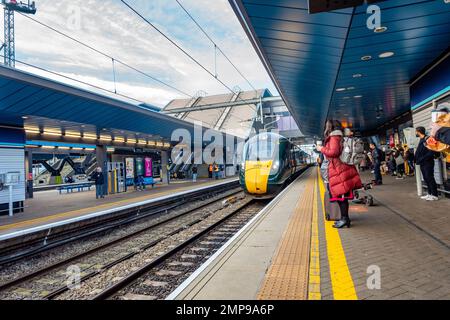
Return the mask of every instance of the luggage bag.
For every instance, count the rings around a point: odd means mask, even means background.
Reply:
[[[330,202],[330,195],[328,191],[325,192],[324,200],[325,212],[325,216],[327,221],[339,221],[341,218],[341,214],[339,204],[336,202]]]

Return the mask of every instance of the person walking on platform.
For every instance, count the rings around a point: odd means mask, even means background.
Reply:
[[[97,167],[96,171],[93,173],[92,178],[95,182],[96,190],[96,199],[103,198],[104,198],[104,187],[105,181],[103,172],[101,167]]]
[[[341,124],[337,121],[327,120],[324,134],[325,138],[324,146],[317,146],[317,151],[321,152],[328,160],[328,178],[330,193],[331,193],[330,202],[338,202],[341,213],[341,220],[337,221],[334,226],[336,228],[350,227],[351,223],[349,215],[349,200],[354,199],[353,190],[362,188],[362,183],[355,166],[343,163],[340,159],[343,143],[343,134]]]
[[[424,127],[417,127],[416,130],[416,135],[420,140],[415,155],[415,160],[417,165],[419,165],[425,182],[427,186],[428,195],[421,197],[421,199],[429,201],[438,201],[438,194],[437,185],[434,176],[434,167],[435,161],[434,161],[436,154],[434,151],[430,150],[426,147],[426,141],[428,137],[426,135],[426,131]]]
[[[374,174],[375,178],[374,183],[377,185],[382,185],[381,164],[382,158],[382,154],[380,149],[373,143],[371,143],[370,146],[372,158],[372,160],[374,168]]]

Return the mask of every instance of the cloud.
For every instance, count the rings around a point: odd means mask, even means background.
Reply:
[[[37,0],[38,12],[34,18],[76,38],[161,80],[191,95],[200,90],[213,94],[229,92],[223,86],[133,13],[119,1],[107,0],[73,0],[69,6],[66,1]],[[101,86],[111,90],[114,86],[111,59],[59,35],[16,13],[16,51],[17,59]],[[268,88],[275,94],[275,89],[234,14],[226,0],[182,0],[183,4],[253,84],[257,88]],[[146,17],[165,32],[213,73],[215,64],[214,47],[182,10],[174,0],[127,0]],[[162,106],[176,98],[185,98],[183,94],[179,93],[121,65],[116,63],[117,87],[120,93],[132,96],[145,102]],[[217,74],[231,88],[237,85],[246,90],[250,90],[249,86],[220,54],[217,58]]]

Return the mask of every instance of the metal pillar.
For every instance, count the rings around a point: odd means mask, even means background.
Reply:
[[[167,151],[162,151],[161,154],[161,175],[163,184],[170,184],[170,180],[168,168],[168,161],[169,155]]]
[[[415,174],[417,186],[417,192],[418,196],[422,196],[423,194],[422,176],[421,172],[420,165],[416,165],[415,168]]]
[[[15,67],[15,41],[14,18],[14,11],[9,9],[5,7],[4,10],[4,39],[5,43],[4,52],[4,65],[11,67]]]

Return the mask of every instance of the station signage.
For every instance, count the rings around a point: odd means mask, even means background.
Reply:
[[[126,178],[129,179],[134,179],[135,175],[134,164],[134,158],[127,158],[125,159],[126,173]]]
[[[148,157],[146,157],[144,161],[145,171],[145,177],[153,177],[152,159]]]

